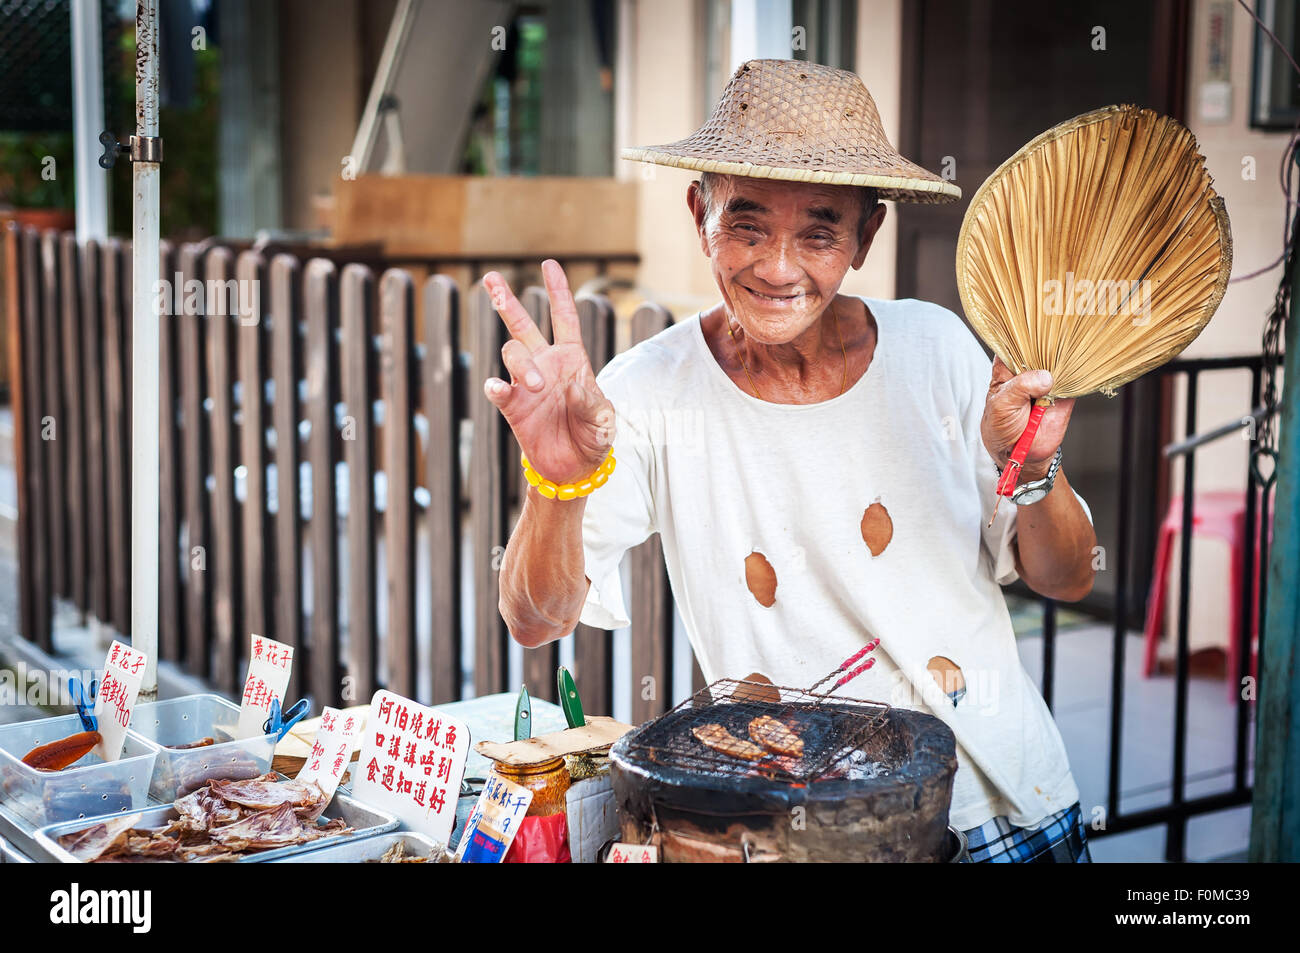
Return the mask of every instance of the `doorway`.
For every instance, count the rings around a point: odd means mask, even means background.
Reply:
[[[962,315],[954,268],[958,232],[970,198],[997,166],[1039,133],[1074,116],[1113,103],[1137,103],[1184,121],[1186,54],[1190,15],[1187,0],[1161,0],[1137,5],[1128,0],[1099,0],[1047,5],[1035,0],[911,0],[903,5],[901,152],[927,169],[952,169],[964,196],[960,202],[941,206],[901,205],[898,209],[897,297],[931,300]],[[1135,403],[1133,452],[1127,474],[1120,475],[1120,400],[1091,394],[1076,404],[1063,452],[1063,464],[1075,489],[1090,504],[1099,544],[1113,554],[1119,530],[1115,488],[1122,478],[1131,481],[1133,499],[1152,503],[1134,508],[1127,576],[1129,594],[1146,594],[1149,582],[1156,523],[1168,499],[1156,456],[1168,437],[1169,395],[1157,380],[1141,380],[1129,386]],[[1094,589],[1082,606],[1104,618],[1112,615],[1118,574],[1098,571]],[[1129,598],[1127,626],[1141,628],[1144,598]]]

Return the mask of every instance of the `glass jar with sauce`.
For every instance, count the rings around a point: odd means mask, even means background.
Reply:
[[[526,816],[547,816],[566,812],[566,794],[572,782],[563,757],[557,757],[537,763],[525,765],[513,765],[494,761],[493,768],[500,777],[531,790],[533,797]]]

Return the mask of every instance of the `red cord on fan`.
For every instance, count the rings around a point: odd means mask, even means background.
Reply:
[[[1052,404],[1052,399],[1044,397],[1035,400],[1025,429],[1014,447],[1009,461],[1002,473],[997,486],[998,496],[1011,496],[1016,486],[1020,470],[1024,465],[1046,409]]]

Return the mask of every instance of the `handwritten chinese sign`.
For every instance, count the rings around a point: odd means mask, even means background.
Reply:
[[[621,843],[613,844],[606,859],[606,863],[658,863],[658,850],[656,846]]]
[[[532,800],[533,792],[498,776],[493,772],[488,775],[482,794],[468,820],[455,854],[457,860],[467,863],[500,863],[506,855]]]
[[[361,718],[326,706],[310,753],[297,776],[297,780],[316,783],[327,797],[331,797],[337,788],[348,765],[358,740]]]
[[[126,732],[145,671],[146,655],[115,640],[110,645],[96,699],[94,712],[102,739],[94,751],[106,762],[118,760],[123,748]]]
[[[409,829],[422,832],[447,845],[455,822],[455,813],[470,743],[469,727],[456,718],[382,689],[373,695],[352,790],[356,798],[397,815]]]
[[[284,694],[287,688],[294,656],[293,647],[254,634],[251,639],[248,671],[241,702],[240,716],[236,731],[236,738],[248,738],[265,734],[264,725],[270,715],[272,702],[278,700],[285,707]]]

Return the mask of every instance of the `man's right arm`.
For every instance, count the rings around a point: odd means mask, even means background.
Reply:
[[[523,646],[533,648],[562,638],[574,629],[579,620],[590,584],[585,574],[582,525],[587,499],[583,497],[566,501],[548,500],[529,485],[520,518],[508,541],[499,580],[499,609],[513,638]]]

